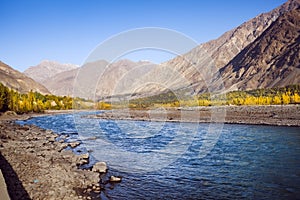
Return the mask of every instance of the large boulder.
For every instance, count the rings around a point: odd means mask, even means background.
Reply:
[[[102,173],[106,173],[107,169],[107,164],[104,162],[98,162],[93,166],[92,171]]]

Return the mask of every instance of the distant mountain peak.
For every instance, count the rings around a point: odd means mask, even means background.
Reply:
[[[79,67],[78,65],[70,64],[62,64],[56,61],[44,60],[42,60],[41,63],[35,66],[32,66],[25,70],[24,73],[26,75],[30,77],[36,81],[40,83],[42,83],[46,80],[62,72],[67,71],[78,68]]]
[[[69,63],[61,63],[57,61],[50,60],[44,59],[46,60],[43,60],[39,63],[42,64],[56,65],[65,66],[70,66],[79,67],[79,65],[77,65]],[[33,66],[31,67],[35,67],[37,66]]]

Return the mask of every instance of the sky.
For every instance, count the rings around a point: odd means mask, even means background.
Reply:
[[[92,51],[100,44],[109,38],[122,32],[137,28],[150,27],[159,27],[174,30],[183,34],[191,38],[200,44],[216,38],[226,32],[261,13],[269,11],[277,7],[285,2],[285,0],[208,0],[130,0],[0,0],[0,46],[0,60],[20,71],[24,71],[28,67],[37,65],[43,60],[51,60],[63,63],[69,63],[81,65]],[[130,59],[136,60],[149,60],[158,63],[168,60],[175,55],[167,53],[157,53],[150,52],[149,55],[139,53],[129,56]]]

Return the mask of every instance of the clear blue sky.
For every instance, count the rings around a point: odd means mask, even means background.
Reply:
[[[53,60],[63,63],[67,63],[82,64],[90,52],[100,43],[111,36],[130,29],[145,27],[159,27],[173,29],[183,33],[197,41],[199,44],[218,37],[225,32],[237,26],[263,12],[267,12],[284,3],[286,0],[253,0],[249,1],[243,0],[179,0],[181,1],[172,0],[71,0],[0,0],[0,25],[1,29],[0,36],[0,60],[21,71],[23,71],[30,66],[37,65],[42,59]],[[154,58],[154,62],[160,62],[169,57],[158,57]]]

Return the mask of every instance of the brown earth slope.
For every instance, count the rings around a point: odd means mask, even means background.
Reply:
[[[242,51],[227,65],[220,70],[226,88],[230,88],[234,90],[238,89],[243,90],[257,88],[266,88],[279,87],[294,84],[300,84],[300,8],[286,13],[281,16],[274,22],[271,25],[264,33]]]
[[[299,8],[300,4],[300,0],[290,0],[270,12],[261,14],[254,18],[242,24],[236,28],[225,33],[219,38],[200,45],[183,56],[179,56],[163,64],[174,67],[176,70],[181,72],[182,74],[188,81],[173,84],[174,88],[183,87],[192,87],[195,92],[207,91],[207,84],[211,84],[212,77],[217,76],[218,70],[226,65],[245,48],[261,36],[270,25],[282,15],[292,10]],[[209,75],[208,72],[212,72]],[[255,87],[251,88],[255,90]]]
[[[35,91],[39,92],[43,94],[50,94],[50,92],[42,85],[36,82],[32,79],[28,77],[20,72],[16,70],[15,70],[6,64],[0,61],[0,82],[6,86],[22,93],[26,93],[30,91]]]

